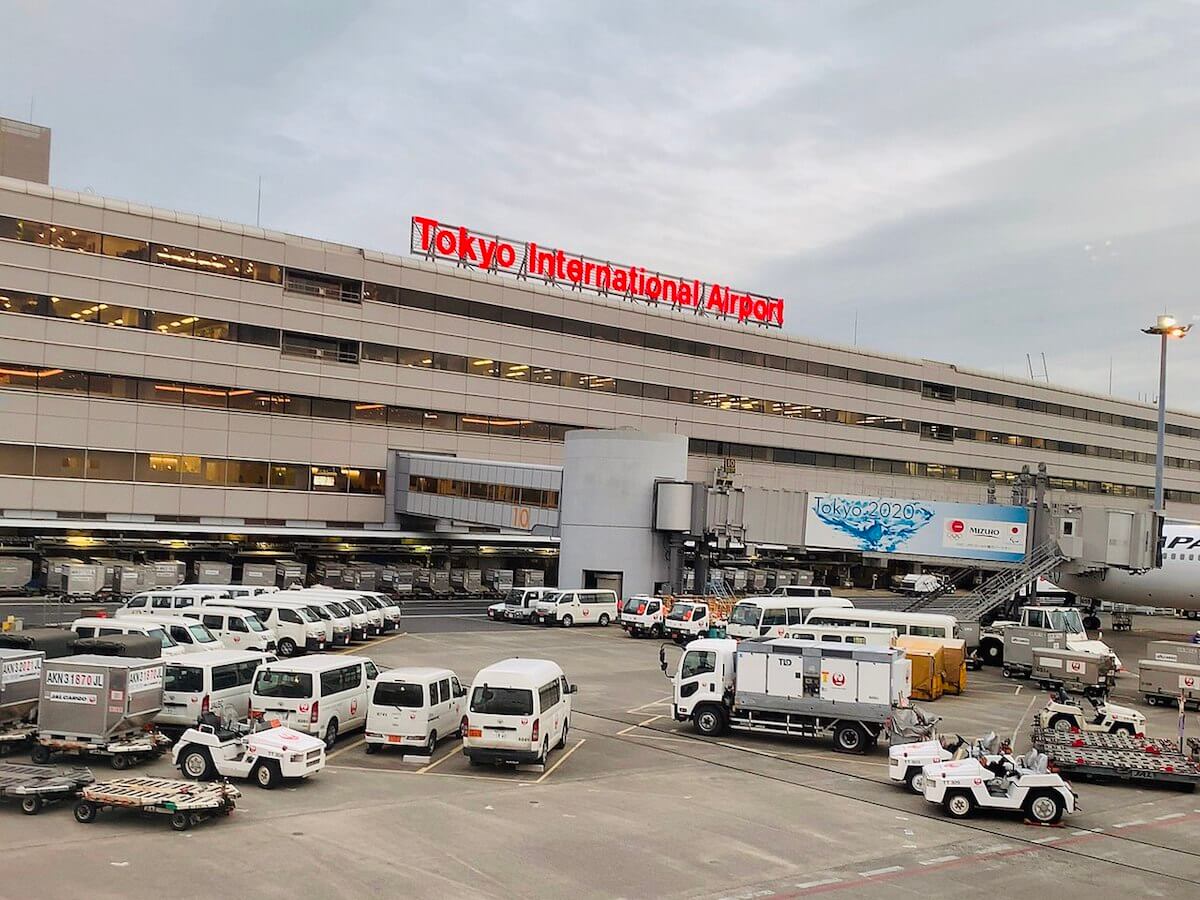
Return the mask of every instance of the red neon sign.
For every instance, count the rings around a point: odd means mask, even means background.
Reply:
[[[539,245],[480,233],[461,226],[452,226],[427,217],[413,216],[411,227],[410,251],[428,258],[451,261],[458,265],[590,292],[606,296],[614,295],[651,306],[666,305],[704,315],[770,327],[783,327],[784,299],[736,291],[725,285],[666,275],[640,267],[614,263]]]

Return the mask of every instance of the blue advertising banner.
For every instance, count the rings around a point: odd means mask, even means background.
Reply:
[[[805,543],[808,548],[853,550],[874,553],[892,553],[1009,562],[1020,562],[1026,557],[1029,517],[1027,508],[989,504],[970,504],[832,494],[809,493],[807,505]]]

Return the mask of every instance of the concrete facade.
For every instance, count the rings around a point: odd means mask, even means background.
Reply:
[[[1003,499],[1014,472],[1047,462],[1056,498],[1129,505],[1152,493],[1155,411],[1148,406],[937,363],[815,343],[791,334],[747,327],[251,227],[0,178],[0,511],[27,519],[92,518],[157,522],[171,532],[195,523],[329,529],[393,527],[386,472],[395,451],[558,467],[567,430],[626,427],[688,440],[687,478],[707,481],[725,458],[736,462],[738,483],[762,487],[981,502],[993,482]],[[1171,412],[1166,481],[1170,514],[1184,519],[1200,517],[1200,415]],[[793,299],[788,315],[801,318],[803,300]]]
[[[51,128],[0,117],[0,177],[21,179],[45,184],[49,184],[51,136]]]

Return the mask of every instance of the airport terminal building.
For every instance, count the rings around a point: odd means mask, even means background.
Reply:
[[[1153,491],[1156,412],[1146,405],[981,372],[960,366],[815,343],[783,329],[784,301],[728,291],[714,298],[711,285],[596,262],[591,270],[543,251],[517,266],[498,244],[455,227],[414,216],[412,255],[399,256],[9,179],[0,179],[0,529],[8,536],[135,533],[159,541],[225,533],[270,535],[277,541],[435,532],[551,547],[560,497],[563,438],[569,429],[628,428],[687,436],[689,479],[707,482],[720,467],[746,486],[983,503],[992,484],[1003,498],[1021,467],[1046,463],[1057,500],[1143,506]],[[1200,416],[1173,412],[1168,419],[1166,486],[1170,512],[1181,518],[1200,517]],[[787,314],[801,320],[807,298],[796,297]]]

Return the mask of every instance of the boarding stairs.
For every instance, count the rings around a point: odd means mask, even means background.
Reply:
[[[942,585],[935,590],[918,595],[906,606],[900,608],[903,612],[908,612],[920,611],[932,603],[954,593],[963,581],[973,574],[976,570],[970,567],[966,567],[955,570],[944,577]]]
[[[723,601],[733,602],[734,598],[727,588],[722,578],[717,577],[709,579],[706,589],[706,595],[718,598]]]
[[[961,622],[979,622],[986,616],[1009,603],[1023,588],[1055,570],[1065,559],[1055,541],[1050,541],[1039,546],[1018,566],[1000,571],[978,587],[960,596],[943,594],[939,596],[923,596],[905,608],[905,612],[922,612],[952,615]]]

